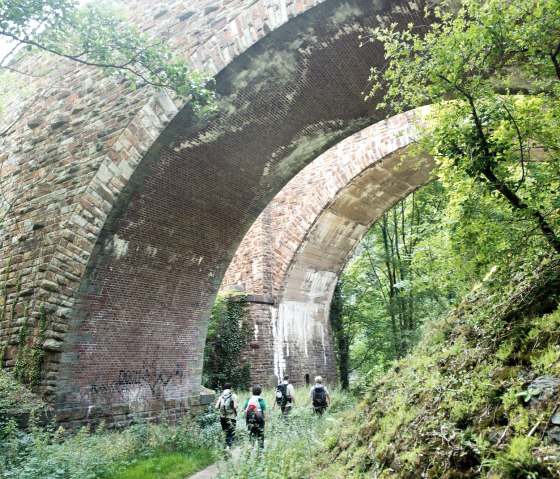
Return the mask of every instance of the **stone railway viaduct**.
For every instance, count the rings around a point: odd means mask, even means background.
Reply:
[[[1,249],[6,266],[0,334],[1,365],[13,371],[27,360],[31,370],[33,351],[43,353],[39,390],[55,406],[58,421],[69,426],[106,417],[126,424],[133,414],[152,418],[164,407],[170,415],[182,413],[199,394],[203,352],[209,312],[224,275],[242,239],[262,211],[266,221],[258,221],[246,241],[254,256],[241,249],[224,280],[224,287],[239,286],[255,297],[255,334],[272,338],[261,348],[275,360],[259,369],[263,379],[291,369],[299,376],[319,372],[334,379],[332,351],[325,317],[337,273],[367,228],[382,211],[428,180],[429,162],[420,171],[410,164],[395,168],[410,137],[411,114],[384,121],[389,114],[375,110],[376,99],[363,101],[370,66],[385,63],[380,46],[369,42],[360,49],[358,36],[383,23],[423,24],[423,0],[196,0],[156,2],[143,0],[123,2],[133,22],[154,35],[165,35],[195,68],[215,73],[219,110],[203,117],[194,114],[189,105],[146,87],[131,91],[117,78],[105,78],[96,70],[38,55],[21,66],[34,76],[20,76],[21,95],[2,115],[1,189],[4,212]]]

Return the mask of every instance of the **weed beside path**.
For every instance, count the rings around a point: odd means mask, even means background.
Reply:
[[[61,428],[57,429],[34,426],[25,431],[18,429],[13,418],[0,426],[0,477],[7,479],[161,479],[179,479],[216,461],[221,431],[211,425],[202,427],[187,418],[178,424],[138,424],[120,432],[99,430],[93,434],[86,428],[76,431],[65,431]]]
[[[332,391],[333,403],[324,417],[316,417],[305,403],[309,388],[296,389],[298,402],[287,423],[283,421],[280,410],[271,411],[274,390],[265,391],[263,395],[269,408],[270,419],[265,432],[265,450],[260,452],[249,440],[242,412],[239,412],[236,443],[231,457],[224,457],[223,449],[224,437],[220,427],[218,412],[211,407],[197,419],[187,418],[177,424],[137,424],[122,431],[104,431],[101,425],[94,434],[86,428],[74,431],[37,426],[25,431],[18,429],[14,419],[0,424],[0,477],[8,479],[163,479],[255,478],[272,477],[299,478],[309,477],[310,459],[320,453],[332,436],[341,430],[340,412],[353,404],[352,400],[340,392]],[[248,394],[238,393],[243,403]],[[192,474],[201,469],[201,473]]]
[[[200,449],[193,449],[187,452],[167,452],[156,454],[150,457],[142,459],[123,470],[110,476],[111,479],[159,479],[163,478],[168,479],[182,479],[203,468],[214,462],[215,458],[210,450]],[[201,476],[204,477],[213,477],[211,476]]]

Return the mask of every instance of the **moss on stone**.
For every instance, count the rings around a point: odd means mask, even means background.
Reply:
[[[480,289],[438,325],[434,325],[424,341],[415,352],[398,363],[388,375],[372,386],[361,408],[362,421],[357,429],[340,438],[330,451],[327,478],[351,474],[355,477],[404,478],[418,477],[455,479],[485,477],[499,479],[529,477],[549,478],[560,477],[560,445],[553,430],[552,418],[560,402],[560,387],[554,387],[560,379],[560,310],[558,304],[560,266],[559,262],[551,262],[521,279],[518,273],[508,286],[501,284],[499,290]]]

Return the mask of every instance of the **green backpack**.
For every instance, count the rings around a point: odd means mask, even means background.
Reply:
[[[230,392],[226,395],[227,394],[222,394],[221,399],[221,410],[222,416],[226,416],[228,412],[229,413],[234,413],[236,412],[234,406],[233,394],[234,393]]]

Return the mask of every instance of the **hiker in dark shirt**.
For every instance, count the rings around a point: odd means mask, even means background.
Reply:
[[[277,386],[276,397],[276,401],[272,405],[271,410],[274,411],[276,404],[280,405],[281,411],[284,419],[286,422],[287,417],[291,410],[296,404],[296,400],[295,393],[293,385],[289,383],[289,376],[284,374],[283,378],[283,382]]]
[[[330,403],[330,395],[327,388],[322,383],[322,377],[318,375],[315,379],[315,385],[311,389],[309,393],[308,400],[308,404],[312,402],[313,409],[316,414],[322,415]]]

